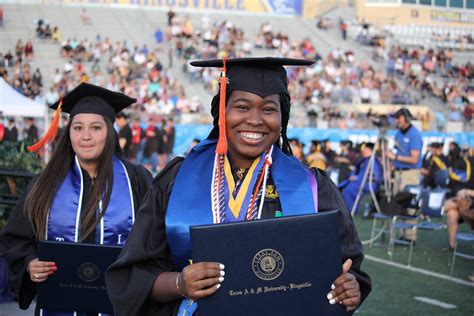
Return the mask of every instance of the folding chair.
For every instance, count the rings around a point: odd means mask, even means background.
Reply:
[[[447,189],[441,188],[437,188],[435,189],[424,189],[421,194],[420,198],[421,204],[421,216],[422,221],[418,225],[418,229],[427,230],[437,230],[446,228],[446,225],[443,223],[434,223],[430,220],[433,218],[442,218],[444,215],[444,205],[448,191]]]
[[[406,243],[404,242],[394,240],[395,232],[395,228],[403,228],[404,224],[401,220],[413,219],[417,217],[410,216],[392,215],[381,213],[374,213],[373,216],[373,221],[371,235],[371,241],[369,246],[372,247],[374,239],[375,239],[376,233],[387,234],[389,235],[389,242],[387,246],[387,251],[391,259],[393,254],[394,243]],[[407,185],[404,189],[405,192],[409,192],[416,195],[415,196],[410,203],[410,208],[417,209],[419,208],[419,200],[422,189],[422,185]],[[377,227],[378,223],[382,223],[381,227]],[[412,228],[411,226],[408,228]]]
[[[470,233],[457,233],[456,238],[456,244],[453,253],[450,275],[452,275],[454,270],[455,260],[456,256],[458,256],[467,259],[472,260],[474,259],[474,255],[461,252],[458,251],[458,244],[460,241],[469,242],[472,244],[474,241],[474,234]]]
[[[410,208],[415,210],[415,215],[411,216],[407,216],[397,215],[392,217],[390,228],[390,234],[388,248],[388,254],[391,260],[392,259],[395,247],[395,244],[400,244],[409,246],[408,266],[410,266],[413,252],[414,241],[405,241],[396,239],[396,232],[400,230],[417,230],[419,216],[416,211],[420,208],[421,197],[424,189],[421,185],[407,185],[404,189],[404,191],[409,192],[415,195],[410,204]]]

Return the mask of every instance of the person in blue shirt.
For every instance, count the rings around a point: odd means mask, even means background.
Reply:
[[[374,148],[374,143],[363,143],[361,146],[361,157],[356,161],[355,168],[351,173],[348,178],[341,182],[338,187],[342,190],[342,195],[349,210],[353,210],[359,190],[361,186],[371,158]],[[370,192],[370,188],[372,187],[373,191],[377,193],[382,177],[382,166],[378,158],[376,156],[375,159],[371,184],[368,177],[363,188],[362,195]],[[357,212],[360,199],[355,208],[355,212]]]
[[[408,185],[419,185],[420,183],[422,163],[422,157],[421,153],[423,144],[420,131],[414,126],[411,123],[412,116],[409,110],[405,108],[402,108],[393,114],[396,119],[396,123],[398,130],[395,136],[395,147],[393,151],[389,150],[386,153],[387,158],[391,160],[394,172],[394,177],[393,194],[395,195],[403,190]],[[416,240],[416,231],[412,230],[407,230],[405,233],[404,239],[411,241]]]

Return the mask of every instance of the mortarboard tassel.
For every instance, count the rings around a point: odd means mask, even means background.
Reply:
[[[52,121],[47,131],[40,141],[32,145],[27,147],[28,151],[33,152],[35,152],[45,146],[45,144],[49,143],[54,140],[57,134],[58,130],[59,120],[61,115],[62,101],[62,97],[59,103],[59,104]]]
[[[227,154],[227,149],[226,126],[226,117],[225,113],[226,109],[226,87],[227,83],[226,70],[226,64],[227,58],[223,57],[223,66],[220,78],[220,92],[219,115],[219,119],[218,123],[219,129],[219,136],[216,151],[217,154],[223,154],[221,155]]]

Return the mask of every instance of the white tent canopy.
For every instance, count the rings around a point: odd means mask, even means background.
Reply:
[[[34,101],[20,94],[1,78],[0,79],[0,113],[4,116],[16,116],[35,117],[44,118],[47,112],[47,106]]]

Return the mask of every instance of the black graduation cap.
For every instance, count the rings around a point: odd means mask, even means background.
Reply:
[[[371,142],[365,142],[361,144],[361,149],[366,148],[370,148],[372,151],[375,147],[375,144]]]
[[[53,104],[50,108],[57,109],[61,101],[62,103],[62,111],[70,114],[70,118],[79,113],[92,113],[101,115],[107,118],[112,122],[114,122],[116,114],[120,112],[128,106],[138,101],[121,93],[112,91],[89,83],[81,83],[66,95],[59,101]]]
[[[216,153],[224,156],[227,152],[227,145],[225,116],[226,94],[235,90],[239,90],[256,94],[263,98],[270,95],[284,93],[288,94],[287,86],[288,82],[286,70],[283,66],[307,66],[313,64],[315,61],[301,59],[262,57],[258,58],[252,58],[218,59],[202,61],[193,61],[189,64],[196,67],[217,67],[221,68],[221,75],[219,81],[219,106],[218,113],[219,119],[218,124],[219,130],[219,134]]]
[[[71,120],[76,114],[85,113],[100,114],[114,123],[116,114],[126,107],[136,102],[136,99],[131,98],[121,93],[116,92],[94,85],[86,83],[81,83],[65,96],[51,106],[56,112],[48,130],[42,138],[35,144],[28,147],[28,151],[37,151],[42,148],[45,144],[54,140],[58,130],[59,120],[61,116],[61,112],[69,113]]]
[[[287,88],[288,82],[286,70],[283,66],[308,66],[315,62],[311,60],[285,58],[263,57],[258,58],[243,58],[227,59],[226,62],[227,91],[240,90],[253,93],[263,97],[284,92],[288,93]],[[215,60],[197,61],[192,61],[190,64],[197,67],[215,67],[224,68],[224,63],[222,59],[213,59]]]
[[[444,144],[440,142],[433,142],[431,145],[431,147],[439,149],[444,147]]]
[[[351,147],[353,146],[353,142],[350,140],[342,140],[340,143],[340,145]]]

